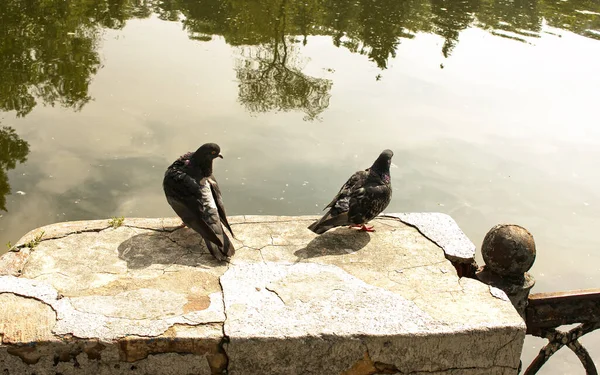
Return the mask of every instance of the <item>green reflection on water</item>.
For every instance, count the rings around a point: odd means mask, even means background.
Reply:
[[[0,3],[0,82],[0,109],[7,111],[16,111],[18,116],[24,116],[31,112],[39,99],[45,104],[53,105],[57,103],[77,110],[81,108],[91,99],[88,93],[88,87],[92,77],[100,68],[100,61],[97,51],[97,29],[98,21],[88,17],[89,9],[84,2],[46,1],[29,1],[7,0]]]
[[[0,210],[6,211],[6,195],[10,194],[11,190],[6,172],[11,169],[16,168],[16,162],[23,163],[27,160],[27,156],[29,153],[29,144],[20,138],[11,127],[2,127],[0,130]]]
[[[539,36],[544,24],[600,40],[600,2],[593,0],[428,0],[301,0],[199,0],[85,0],[63,1],[3,0],[0,6],[0,111],[15,111],[18,116],[25,116],[40,102],[46,105],[56,104],[78,110],[91,100],[88,90],[91,80],[101,67],[98,51],[102,28],[123,28],[129,19],[149,17],[153,14],[164,20],[181,22],[192,40],[209,41],[215,35],[222,36],[229,45],[242,46],[242,57],[236,64],[236,75],[240,82],[238,99],[251,112],[302,110],[308,119],[314,119],[328,107],[332,81],[302,74],[303,63],[298,54],[299,44],[307,44],[307,35],[330,35],[334,45],[366,56],[381,69],[386,69],[403,38],[412,38],[418,32],[435,33],[445,39],[440,53],[448,58],[459,41],[459,32],[470,27],[480,27],[500,36],[522,41]]]

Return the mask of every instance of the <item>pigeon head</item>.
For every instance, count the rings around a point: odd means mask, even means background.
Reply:
[[[197,150],[190,159],[191,165],[193,167],[199,167],[202,171],[204,176],[210,176],[212,173],[212,163],[215,158],[224,158],[220,153],[220,148],[217,144],[213,143],[207,143],[198,148]]]
[[[393,152],[391,150],[387,149],[383,151],[382,152],[373,164],[371,168],[377,172],[382,173],[389,173],[391,162],[393,156]]]
[[[194,154],[193,159],[198,160],[212,160],[218,157],[223,159],[223,157],[220,153],[220,148],[217,144],[213,143],[206,143],[199,148]]]

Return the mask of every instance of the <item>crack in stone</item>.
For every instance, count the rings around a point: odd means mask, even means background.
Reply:
[[[85,233],[99,233],[108,229],[119,229],[112,226],[107,224],[107,225],[100,228],[74,230],[74,231],[59,235],[55,235],[47,237],[45,235],[40,241],[40,243],[50,240],[54,240],[64,238],[73,235]],[[159,232],[173,233],[177,231],[186,228],[182,225],[168,228],[163,226],[162,229],[140,226],[129,224],[122,224],[120,227],[134,228]],[[248,224],[252,225],[255,224],[269,224],[297,222],[312,222],[314,219],[297,219],[291,220],[271,221],[249,222],[245,222],[246,218],[244,216],[244,222],[231,224],[230,226]],[[24,248],[28,247],[23,244],[18,244],[13,246],[10,251],[13,252],[19,252]],[[282,245],[272,245],[275,246],[284,246]],[[171,240],[177,244],[178,243],[169,238]],[[43,227],[38,229],[43,229]],[[271,238],[273,242],[272,235]]]
[[[181,229],[183,229],[186,227],[183,225],[178,226],[174,227],[170,227],[168,228],[163,226],[161,229],[153,228],[128,224],[124,224],[119,227],[124,227],[137,229],[148,230],[161,233],[159,232],[173,233]]]
[[[266,264],[267,263],[262,252],[262,248],[260,249],[258,249],[258,251],[264,264]]]
[[[171,266],[175,264],[183,257],[187,255],[188,255],[195,253],[188,248],[183,246],[174,239],[172,239],[169,235],[165,235],[167,236],[163,236],[166,238],[176,245],[176,246],[185,251],[185,253],[181,255],[176,259],[172,261],[169,265]],[[200,252],[202,253],[197,253],[200,254],[210,254],[206,252]],[[174,232],[170,232],[168,233],[172,233]]]
[[[444,263],[448,261],[449,260],[441,260],[443,261],[435,262],[435,263],[419,265],[407,267],[402,268],[398,270],[396,270],[393,272],[401,273],[403,272],[401,271],[413,269],[426,267]],[[393,271],[388,271],[391,272]]]
[[[391,217],[379,216],[375,219],[380,219],[379,225],[380,224],[384,225],[386,226],[393,229],[390,231],[395,231],[396,227],[387,223],[384,222],[387,221],[393,221],[389,219]]]
[[[446,256],[446,252],[445,252],[443,247],[438,244],[435,240],[431,238],[421,231],[421,229],[416,225],[409,222],[405,221],[398,217],[394,216],[384,216],[386,217],[381,217],[382,219],[393,220],[397,220],[401,222],[406,225],[415,229],[424,237],[431,242],[437,246],[443,251],[444,251],[444,255]]]
[[[99,233],[109,228],[113,228],[111,226],[101,228],[87,229],[78,230],[61,235],[56,235],[47,237],[45,236],[40,239],[39,243],[45,242],[49,240],[54,240],[64,238],[74,234],[91,233]],[[20,244],[13,246],[12,252],[20,252],[20,250],[24,248],[29,248],[24,244]],[[44,228],[39,228],[40,230]]]
[[[51,304],[38,297],[28,295],[14,291],[0,291],[0,295],[5,293],[10,294],[24,298],[35,300],[44,304],[51,308],[55,314],[55,318],[58,322],[58,312],[56,308]],[[61,299],[59,294],[55,300]]]
[[[521,334],[521,332],[515,332],[513,336],[508,342],[497,349],[494,359],[494,365],[498,366],[497,365],[497,362],[498,356],[503,349],[511,344],[518,339]]]
[[[415,229],[424,237],[432,243],[439,247],[443,252],[446,259],[448,259],[456,268],[456,265],[464,265],[469,263],[474,262],[474,257],[467,261],[465,258],[457,257],[447,253],[446,249],[432,238],[423,232],[420,227],[416,224],[411,223],[391,214],[388,214],[377,217],[386,220],[397,220],[406,225]]]
[[[168,236],[164,236],[168,239],[173,243],[182,249],[188,251],[188,249],[179,244],[176,240],[172,239],[171,237],[167,235]]]
[[[272,289],[269,289],[271,288],[265,286],[265,290],[266,290],[276,295],[283,304],[286,305],[285,301],[282,298],[278,293],[276,290]]]
[[[225,326],[227,322],[228,318],[226,306],[225,301],[224,290],[221,278],[222,278],[222,275],[219,279],[219,285],[221,289],[221,295],[223,306],[223,311],[225,318],[222,325],[222,334],[223,338],[219,344],[219,347],[223,354],[225,358],[225,364],[222,373],[226,375],[229,371],[229,367],[230,361],[225,347],[230,341],[229,337],[226,333]],[[232,265],[228,263],[226,273]]]
[[[101,316],[112,319],[123,321],[163,321],[168,320],[163,318],[125,318],[120,316],[116,316],[109,314],[104,314],[95,312],[83,311],[73,307],[73,310],[87,315]],[[185,320],[190,322],[194,321],[186,317],[184,313],[181,315],[174,315],[174,316]],[[204,324],[204,322],[200,323],[196,322],[195,324],[190,324],[196,326]],[[159,335],[149,335],[146,337],[154,337]],[[170,327],[173,325],[178,323],[174,323],[169,326]],[[144,335],[138,335],[141,336],[146,336]],[[213,322],[208,322],[211,323]]]
[[[259,248],[253,247],[245,244],[243,241],[239,240],[239,241],[242,245],[243,246],[235,250],[240,250],[245,248],[261,252],[263,249],[269,246],[282,246],[280,245],[274,245],[268,244],[263,246]],[[262,257],[262,252],[261,255]],[[264,261],[264,258],[263,259]]]
[[[360,340],[361,344],[365,350],[365,357],[361,361],[366,361],[366,365],[372,368],[367,371],[369,371],[368,375],[375,374],[397,374],[401,372],[397,367],[393,365],[380,362],[376,362],[372,360],[370,353],[369,348],[365,341],[361,337]],[[351,375],[352,368],[343,374]]]
[[[209,325],[216,325],[214,324],[220,325],[224,324],[224,322],[219,320],[214,320],[203,321],[201,322],[195,321],[183,315],[180,316],[189,323],[179,323],[181,322],[174,323],[169,327],[172,327],[178,325],[184,325],[192,327],[206,326]]]
[[[174,243],[178,246],[185,251],[185,253],[181,255],[171,262],[169,266],[164,268],[163,273],[169,272],[171,272],[166,269],[177,264],[179,264],[179,262],[184,256],[189,255],[194,253],[190,250],[178,244],[177,242],[173,240]],[[204,269],[209,268],[203,266],[202,268]]]
[[[420,265],[415,266],[407,267],[397,270],[391,270],[386,273],[386,277],[392,282],[399,285],[404,285],[393,279],[390,275],[393,273],[398,274],[402,274],[405,270],[409,270],[413,269],[426,267],[444,263],[448,261],[447,259],[441,261],[430,264]],[[448,292],[445,290],[440,292],[440,293],[444,292]],[[416,289],[415,291],[420,295],[420,294]],[[412,299],[410,299],[411,301],[415,299],[416,297]],[[464,291],[464,290],[461,285],[461,289]],[[458,283],[460,279],[457,279]]]
[[[126,272],[112,272],[108,271],[96,272],[95,273],[93,268],[87,264],[82,264],[82,265],[90,270],[90,274],[103,275],[103,274],[114,275],[124,275],[128,273]],[[64,276],[70,277],[72,276],[68,275],[63,274]],[[43,275],[44,274],[36,276],[36,278]],[[63,273],[60,272],[55,272],[61,274]]]
[[[43,276],[50,275],[57,275],[55,274],[61,275],[65,277],[72,277],[72,276],[59,271],[54,271],[56,272],[50,272],[39,274],[33,277],[32,278],[32,279],[36,279]]]

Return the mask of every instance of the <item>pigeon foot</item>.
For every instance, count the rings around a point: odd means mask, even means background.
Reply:
[[[353,228],[358,228],[359,231],[371,232],[375,232],[375,230],[373,226],[367,226],[363,224],[361,225],[351,225],[348,227]]]

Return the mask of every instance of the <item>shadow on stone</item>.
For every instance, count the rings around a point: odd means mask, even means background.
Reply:
[[[188,228],[184,228],[171,232],[153,232],[140,234],[132,237],[126,240],[119,245],[118,250],[119,258],[126,261],[129,268],[134,269],[146,268],[153,264],[160,264],[167,265],[176,264],[195,267],[200,266],[211,267],[218,266],[223,264],[212,257],[200,235]]]
[[[352,229],[346,227],[342,227],[328,232],[313,239],[305,248],[298,250],[294,253],[298,258],[303,259],[332,255],[342,255],[351,254],[364,248],[370,241],[370,237],[369,233]]]

